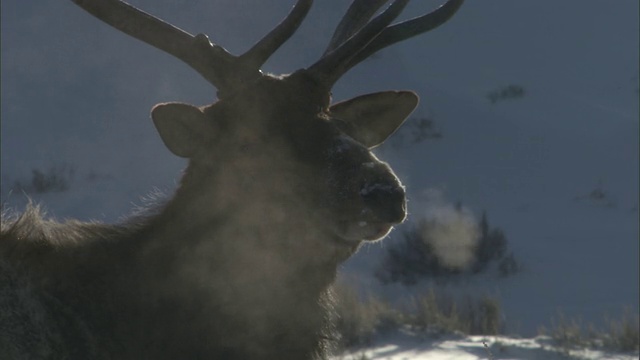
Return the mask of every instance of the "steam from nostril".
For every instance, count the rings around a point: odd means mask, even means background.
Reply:
[[[365,183],[360,192],[361,197],[365,205],[369,208],[379,221],[392,223],[401,222],[404,218],[406,214],[405,203],[405,194],[404,189],[395,183],[390,183],[377,182],[373,183]]]

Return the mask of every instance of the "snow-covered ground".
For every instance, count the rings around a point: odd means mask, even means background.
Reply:
[[[334,358],[334,360],[402,360],[410,359],[415,360],[479,360],[483,359],[500,360],[629,360],[637,359],[638,355],[630,354],[618,354],[597,350],[584,349],[568,350],[556,347],[550,339],[542,336],[528,339],[500,337],[449,335],[437,338],[417,334],[404,330],[399,331],[377,338],[374,345],[370,347],[351,351]]]
[[[511,248],[525,270],[505,280],[487,275],[445,286],[447,292],[472,295],[489,294],[501,300],[508,332],[529,339],[487,338],[485,342],[496,359],[561,359],[546,339],[534,338],[538,326],[545,325],[559,312],[598,324],[605,314],[619,318],[625,306],[637,314],[639,293],[638,256],[639,111],[638,92],[639,2],[584,0],[511,2],[468,1],[449,24],[419,38],[394,47],[355,68],[333,89],[336,100],[385,89],[412,89],[422,97],[414,117],[432,117],[444,138],[415,144],[399,139],[377,152],[391,163],[408,187],[412,221],[439,207],[446,208],[459,201],[477,216],[486,209],[492,224],[504,230]],[[12,189],[15,182],[30,182],[32,169],[73,168],[68,191],[30,195],[54,216],[115,221],[129,213],[140,198],[155,188],[172,193],[184,163],[166,151],[149,120],[149,108],[162,101],[210,102],[216,93],[187,66],[100,23],[67,1],[48,2],[2,1],[1,195],[4,205],[19,208],[26,204],[26,195]],[[293,1],[264,2],[256,0],[177,1],[135,0],[130,2],[193,33],[204,32],[236,54],[248,47],[285,14]],[[399,332],[378,339],[366,352],[374,359],[472,359],[489,358],[481,337],[425,339],[418,335]],[[266,64],[266,70],[281,73],[308,65],[318,57],[347,4],[346,0],[317,1],[301,31]],[[425,291],[428,281],[412,287],[379,284],[372,275],[387,247],[399,238],[397,231],[384,241],[364,248],[342,268],[342,276],[361,288],[387,298],[399,299]],[[512,85],[524,88],[524,96],[491,101],[490,94]],[[441,1],[414,1],[405,12],[413,15],[437,6]],[[586,352],[574,356],[589,359],[627,359],[631,356]]]

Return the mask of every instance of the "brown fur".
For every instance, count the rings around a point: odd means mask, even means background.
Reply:
[[[314,98],[300,91],[301,85],[313,91],[304,76],[294,75],[280,79],[265,77],[239,95],[199,110],[185,105],[175,105],[177,109],[205,120],[199,131],[210,131],[215,140],[205,138],[192,158],[174,197],[161,207],[117,225],[71,221],[62,224],[44,219],[37,207],[30,207],[20,217],[3,217],[0,244],[0,351],[4,358],[137,359],[301,359],[324,358],[335,335],[331,329],[331,302],[329,290],[338,266],[356,250],[363,237],[378,238],[376,223],[399,222],[404,218],[404,190],[391,170],[365,147],[343,133],[331,116],[328,92]],[[364,200],[367,186],[388,188],[384,200]],[[166,113],[154,111],[154,119],[174,111],[170,104]]]

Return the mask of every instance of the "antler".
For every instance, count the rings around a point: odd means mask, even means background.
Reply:
[[[97,18],[117,29],[148,44],[164,51],[182,60],[202,75],[205,79],[218,88],[219,93],[230,92],[239,87],[245,82],[260,76],[260,67],[297,29],[307,14],[314,0],[298,0],[293,9],[282,22],[244,54],[239,56],[234,56],[217,44],[211,43],[206,35],[200,34],[195,36],[138,9],[120,0],[71,0],[76,4]]]
[[[463,4],[464,0],[450,0],[431,13],[394,25],[388,26],[401,12],[409,0],[396,0],[383,12],[372,20],[366,23],[387,0],[355,0],[338,26],[322,58],[307,69],[329,88],[348,70],[376,52],[388,46],[436,28],[450,19]]]
[[[71,0],[76,4],[104,22],[129,35],[179,58],[200,73],[205,79],[218,88],[219,95],[234,92],[248,82],[260,77],[260,68],[273,53],[296,31],[311,7],[313,0],[299,0],[284,20],[249,50],[240,56],[234,56],[217,44],[211,43],[206,35],[200,34],[195,36],[142,11],[120,0]],[[402,11],[410,0],[394,0],[388,8],[371,20],[378,9],[389,0],[355,0],[352,4],[338,26],[322,58],[308,68],[308,72],[329,88],[348,70],[382,48],[433,29],[443,24],[456,13],[465,0],[450,0],[431,13],[394,25],[388,26]]]
[[[367,2],[361,1],[354,1],[351,5],[339,24],[336,29],[329,44],[326,49],[324,55],[325,55],[333,51],[340,45],[352,36],[353,36],[358,29],[362,28],[381,6],[388,2],[388,0],[371,0]]]

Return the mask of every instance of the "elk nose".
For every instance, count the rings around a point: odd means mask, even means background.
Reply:
[[[395,183],[367,183],[362,188],[360,192],[363,202],[373,213],[378,221],[391,223],[400,223],[406,218],[406,199],[403,187]]]

